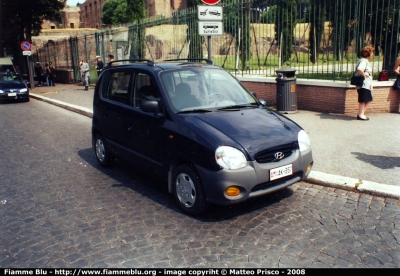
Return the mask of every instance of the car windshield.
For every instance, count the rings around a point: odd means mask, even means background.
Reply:
[[[177,112],[200,109],[204,110],[217,108],[218,109],[230,106],[249,106],[258,104],[252,95],[241,86],[239,82],[229,73],[224,70],[218,69],[213,69],[201,67],[189,67],[191,68],[162,72],[161,79],[166,90],[171,103]]]
[[[12,74],[3,74],[1,75],[0,76],[0,85],[20,84],[23,84],[24,82],[23,78],[21,76]]]

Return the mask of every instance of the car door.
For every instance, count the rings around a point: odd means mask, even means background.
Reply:
[[[102,92],[102,106],[100,115],[102,122],[102,126],[104,138],[105,138],[115,154],[122,157],[127,158],[129,157],[127,149],[128,149],[128,145],[126,133],[128,127],[126,118],[129,116],[128,111],[130,107],[130,99],[131,99],[129,87],[132,77],[132,71],[128,69],[116,69],[110,71],[109,76],[107,80],[105,89]]]
[[[143,71],[139,71],[134,74],[134,79],[131,93],[132,97],[132,101],[133,108],[128,112],[131,113],[127,117],[128,129],[127,136],[129,147],[140,161],[138,165],[154,173],[161,174],[162,170],[162,164],[161,159],[163,154],[159,149],[163,139],[167,139],[162,127],[164,120],[165,119],[155,114],[142,111],[140,106],[143,101],[150,100],[157,100],[161,106],[161,98],[160,93],[151,75]]]

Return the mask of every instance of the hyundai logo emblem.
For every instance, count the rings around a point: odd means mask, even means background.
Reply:
[[[274,154],[274,156],[276,160],[280,160],[284,158],[284,153],[280,152],[278,152]]]

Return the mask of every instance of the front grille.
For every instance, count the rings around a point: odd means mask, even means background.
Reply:
[[[292,155],[293,152],[299,148],[298,143],[299,142],[293,142],[288,144],[287,144],[268,149],[262,151],[256,154],[255,158],[256,162],[261,163],[276,162],[288,157]],[[278,153],[279,152],[283,153],[284,157],[281,159],[276,159],[274,154]]]

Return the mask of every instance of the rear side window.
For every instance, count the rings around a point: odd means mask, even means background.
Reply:
[[[114,71],[111,72],[107,88],[103,92],[103,98],[104,98],[127,105],[131,104],[130,103],[129,86],[132,74],[130,71]]]

